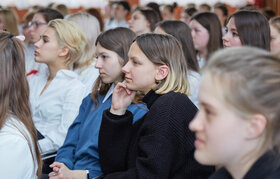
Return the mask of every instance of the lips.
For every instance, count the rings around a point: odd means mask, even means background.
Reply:
[[[39,55],[39,52],[35,51],[34,50],[34,55],[37,56]]]
[[[197,136],[196,135],[196,139],[194,144],[196,148],[200,148],[201,147],[205,144],[205,139],[204,141],[201,137]]]
[[[125,77],[126,82],[132,81],[132,79],[131,78]]]

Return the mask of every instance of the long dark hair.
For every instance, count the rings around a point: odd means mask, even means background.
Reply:
[[[222,28],[219,20],[216,14],[209,12],[201,12],[203,13],[194,14],[196,15],[192,16],[191,20],[195,20],[204,27],[208,31],[209,35],[209,39],[207,47],[208,52],[207,53],[207,58],[208,58],[210,54],[223,47],[222,38]]]
[[[121,57],[120,65],[124,66],[128,60],[128,54],[129,48],[133,41],[136,36],[136,34],[131,30],[127,28],[122,27],[118,27],[120,28],[111,29],[102,33],[97,37],[95,45],[99,44],[104,48],[108,50],[113,51],[119,55],[117,56]],[[93,88],[91,96],[96,106],[98,105],[98,94],[103,95],[107,93],[112,84],[107,84],[103,83],[100,77],[98,77]]]
[[[40,179],[42,162],[41,161],[40,154],[37,143],[37,137],[36,130],[32,118],[29,102],[29,88],[28,83],[25,76],[25,64],[24,47],[20,40],[19,40],[12,35],[6,32],[2,31],[0,34],[0,79],[1,83],[0,88],[0,130],[6,122],[6,121],[9,116],[13,116],[25,126],[31,137],[31,142],[27,134],[24,133],[23,130],[19,129],[27,140],[35,163],[35,160],[38,164],[38,169],[37,174]],[[32,149],[34,145],[34,150]]]
[[[196,58],[195,48],[194,47],[190,28],[183,22],[176,20],[165,20],[167,21],[162,21],[157,24],[157,28],[158,27],[162,28],[165,32],[175,37],[181,43],[183,52],[186,60],[187,61],[188,69],[190,69],[196,72],[200,71],[199,70],[199,67],[198,62]]]
[[[233,17],[235,21],[235,25],[241,41],[242,45],[246,45],[250,46],[257,47],[268,50],[269,52],[270,48],[270,29],[268,21],[265,16],[260,13],[261,12],[255,11],[239,10],[233,14],[228,18],[228,22]]]

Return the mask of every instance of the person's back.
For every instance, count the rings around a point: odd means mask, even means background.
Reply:
[[[1,82],[0,95],[0,158],[1,178],[40,178],[41,172],[41,160],[37,140],[36,131],[32,119],[29,104],[29,95],[28,84],[25,75],[24,52],[24,47],[21,41],[11,34],[3,31],[0,31],[0,80]]]

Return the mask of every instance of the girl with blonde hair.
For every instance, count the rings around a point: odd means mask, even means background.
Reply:
[[[279,103],[280,99],[279,91],[280,83],[280,60],[270,55],[267,51],[251,47],[234,47],[218,51],[211,57],[203,70],[203,75],[202,82],[199,94],[200,107],[200,111],[190,125],[189,128],[196,133],[195,148],[195,159],[200,163],[206,165],[214,165],[223,166],[209,179],[224,178],[248,179],[280,178],[280,164],[279,159],[280,139],[279,135],[280,123],[280,107]]]
[[[49,22],[48,26],[37,43],[35,43],[35,61],[39,63],[44,63],[48,66],[48,70],[47,74],[40,73],[36,75],[29,76],[30,96],[30,101],[33,120],[38,131],[38,137],[41,154],[55,152],[63,144],[68,128],[72,123],[78,114],[80,104],[85,94],[84,85],[79,81],[78,77],[70,68],[80,57],[85,46],[85,38],[82,32],[75,24],[65,20],[57,19]]]

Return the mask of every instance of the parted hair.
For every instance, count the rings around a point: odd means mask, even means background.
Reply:
[[[169,72],[166,78],[159,82],[155,90],[156,94],[165,94],[171,91],[183,93],[189,95],[189,86],[187,76],[187,63],[184,56],[180,42],[174,37],[170,35],[157,34],[151,33],[146,33],[148,34],[143,34],[137,37],[135,41],[141,50],[145,55],[153,64],[158,65],[167,65],[169,68]]]
[[[122,27],[118,27],[118,28],[108,30],[102,33],[97,37],[95,45],[99,43],[102,47],[106,49],[114,52],[118,54],[119,58],[119,62],[123,67],[128,61],[128,54],[129,48],[136,36],[136,34],[131,30],[127,28]],[[95,105],[98,105],[98,94],[103,95],[107,93],[112,84],[107,84],[103,83],[100,77],[98,77],[93,88],[91,96],[92,96],[92,100],[94,101]]]
[[[211,12],[203,12],[195,14],[191,17],[191,21],[194,20],[195,20],[204,27],[208,31],[209,35],[209,40],[207,46],[207,56],[208,58],[211,54],[212,53],[221,48],[222,48],[223,43],[222,42],[222,28],[219,20],[216,14],[215,14]]]
[[[228,22],[233,17],[235,21],[235,25],[237,29],[238,34],[242,44],[244,45],[256,47],[268,50],[269,52],[270,48],[270,29],[268,21],[265,16],[260,13],[259,11],[255,11],[251,10],[252,11],[244,10],[239,10],[233,14],[228,18]]]
[[[209,76],[212,81],[213,86],[216,86],[217,92],[217,96],[227,104],[236,114],[245,119],[255,114],[261,114],[265,116],[267,120],[267,123],[263,137],[260,143],[260,147],[258,152],[264,152],[264,150],[275,148],[279,150],[280,148],[280,95],[279,91],[280,83],[280,62],[278,58],[270,54],[265,50],[253,47],[234,47],[220,50],[212,56],[206,64],[202,71],[204,76]]]
[[[13,117],[17,120],[21,122],[26,128],[29,134],[28,134],[23,130],[16,125],[15,125],[26,139],[28,143],[33,159],[34,163],[37,163],[38,167],[37,174],[40,179],[42,164],[39,149],[37,143],[37,135],[35,127],[32,118],[29,101],[29,88],[27,80],[25,76],[25,62],[24,47],[21,41],[16,38],[11,34],[7,32],[0,31],[0,82],[1,80],[0,89],[0,130],[4,125],[8,117]]]
[[[167,21],[162,21],[157,24],[156,26],[162,28],[166,33],[171,35],[173,36],[181,43],[183,52],[185,57],[186,62],[187,60],[188,69],[198,72],[199,71],[199,67],[198,62],[196,56],[195,48],[194,47],[190,29],[188,26],[188,25],[181,21],[175,20],[165,20]]]
[[[68,66],[72,66],[81,56],[84,50],[86,44],[86,40],[84,34],[81,30],[75,23],[62,19],[54,19],[56,20],[52,20],[48,23],[48,27],[49,27],[55,30],[58,41],[58,45],[66,47],[70,50],[66,56],[66,60],[65,62]]]

